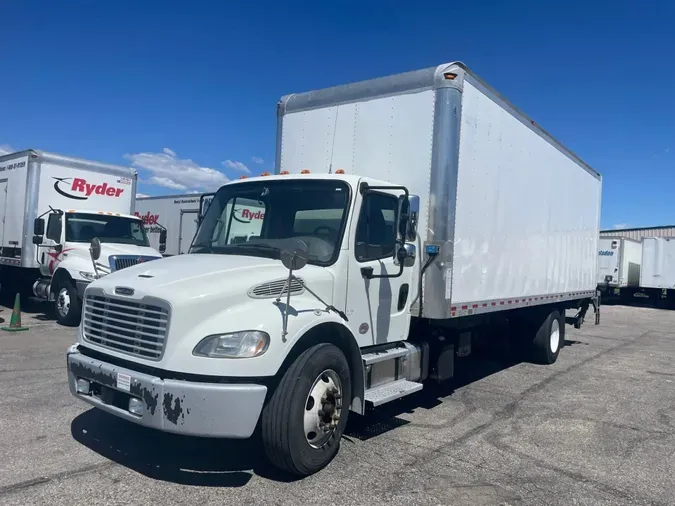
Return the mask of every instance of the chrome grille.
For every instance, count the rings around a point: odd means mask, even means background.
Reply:
[[[116,258],[115,261],[115,267],[114,265],[115,270],[121,270],[121,269],[135,265],[139,262],[137,258]]]
[[[264,283],[254,286],[248,291],[248,295],[253,298],[261,298],[276,297],[287,294],[288,290],[286,288],[287,279],[283,279]],[[291,286],[290,291],[291,295],[297,295],[304,292],[304,282],[300,279],[293,279],[291,282]]]
[[[111,349],[142,358],[154,360],[159,360],[163,354],[169,319],[169,308],[158,305],[161,301],[148,302],[127,300],[97,295],[87,294],[84,301],[83,322],[83,333],[85,340]]]
[[[154,260],[161,258],[161,257],[144,256],[130,255],[114,255],[109,258],[111,270],[114,271],[120,270],[129,267],[133,266],[139,263]]]

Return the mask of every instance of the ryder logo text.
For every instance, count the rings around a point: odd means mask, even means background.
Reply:
[[[145,215],[141,215],[139,212],[135,212],[135,216],[140,217],[144,225],[154,225],[158,223],[159,223],[159,215],[157,214],[152,214],[148,211]]]
[[[53,184],[56,192],[65,197],[76,200],[86,200],[93,195],[99,195],[117,198],[123,193],[124,189],[108,185],[108,183],[98,184],[88,183],[85,179],[79,178],[62,178],[52,177],[57,181]]]

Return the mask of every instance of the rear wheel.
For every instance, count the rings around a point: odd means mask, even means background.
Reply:
[[[565,326],[564,313],[554,310],[548,314],[537,330],[532,343],[532,357],[535,362],[545,364],[551,364],[556,361],[564,341]]]
[[[351,379],[348,363],[340,349],[331,344],[323,343],[314,346],[303,352],[287,370],[263,411],[261,423],[263,445],[268,458],[274,466],[292,474],[302,476],[310,475],[324,468],[336,455],[347,420],[351,398]]]
[[[65,280],[60,282],[56,289],[54,306],[56,318],[59,324],[67,326],[75,326],[79,324],[81,315],[81,302],[77,290],[71,280]]]

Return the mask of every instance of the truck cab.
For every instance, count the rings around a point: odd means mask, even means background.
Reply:
[[[82,298],[87,285],[98,278],[138,263],[161,258],[160,253],[149,246],[148,238],[141,219],[127,214],[74,209],[68,210],[53,209],[35,220],[33,242],[37,246],[38,264],[41,277],[32,285],[35,297],[53,302],[56,317],[60,324],[71,325],[79,323],[81,314]],[[94,262],[91,257],[90,244],[95,237],[101,244],[101,258]]]
[[[85,309],[76,344],[67,353],[70,390],[76,397],[112,414],[143,425],[170,432],[211,437],[248,438],[259,425],[267,454],[276,465],[296,474],[309,474],[325,466],[336,452],[350,410],[363,414],[367,398],[376,405],[397,390],[420,389],[421,362],[414,345],[396,347],[408,338],[411,322],[410,307],[419,292],[415,198],[405,188],[377,180],[339,174],[283,174],[227,183],[214,195],[188,254],[138,264],[93,281],[84,291]],[[392,377],[377,374],[369,364],[404,355],[413,359],[405,364],[396,362],[397,371]],[[256,215],[257,230],[238,222],[247,215]]]

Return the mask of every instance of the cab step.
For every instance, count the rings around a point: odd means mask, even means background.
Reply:
[[[375,407],[422,390],[424,384],[404,379],[403,379],[375,387],[370,389],[365,392],[365,401]]]
[[[384,350],[371,352],[362,355],[362,359],[365,366],[371,365],[385,361],[391,360],[405,356],[410,353],[408,349],[404,347],[395,347]]]

